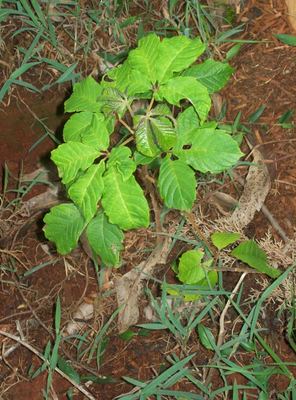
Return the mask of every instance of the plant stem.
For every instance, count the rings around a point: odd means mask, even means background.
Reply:
[[[132,109],[130,104],[127,102],[127,108],[132,118],[134,117],[134,113]]]
[[[134,131],[133,130],[125,121],[120,118],[118,118],[118,121],[127,129],[128,129],[129,132],[133,135],[134,135]]]
[[[129,136],[125,141],[121,143],[121,146],[123,146],[129,143],[134,140],[134,136],[132,135],[133,136]]]
[[[155,100],[154,97],[152,97],[149,105],[147,111],[146,115],[148,115],[150,112],[153,106]]]

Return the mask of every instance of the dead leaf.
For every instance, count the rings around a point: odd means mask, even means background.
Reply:
[[[137,324],[139,317],[139,308],[138,301],[142,288],[142,284],[143,280],[149,278],[154,267],[160,264],[165,264],[169,251],[170,238],[166,237],[163,241],[151,254],[146,261],[144,261],[120,278],[115,284],[118,306],[122,308],[118,316],[118,329],[120,333],[126,331],[131,326]]]
[[[46,191],[31,198],[27,201],[23,203],[25,209],[29,210],[30,214],[32,214],[37,211],[45,209],[45,210],[51,207],[60,203],[62,201],[58,198],[59,186],[56,186],[52,188],[48,188]]]
[[[223,215],[229,215],[237,206],[238,202],[233,197],[226,193],[218,191],[211,193],[209,197],[209,202],[215,206]]]
[[[263,205],[271,186],[269,173],[266,165],[262,162],[263,158],[259,150],[254,148],[253,151],[254,164],[250,165],[243,192],[239,200],[237,207],[229,219],[229,222],[233,222],[234,225],[241,229],[248,225],[253,219],[256,212],[260,211]]]
[[[74,312],[72,321],[70,321],[67,325],[65,329],[65,334],[67,335],[71,335],[75,334],[81,330],[87,323],[87,321],[93,318],[94,312],[94,303],[84,302],[79,305],[78,309]]]

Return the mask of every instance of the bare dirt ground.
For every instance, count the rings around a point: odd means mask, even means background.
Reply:
[[[272,180],[272,187],[265,203],[290,239],[294,237],[296,222],[296,142],[295,127],[283,129],[277,121],[287,111],[296,109],[296,49],[280,43],[272,34],[279,33],[293,34],[287,21],[285,8],[282,1],[249,1],[239,18],[246,23],[246,29],[240,38],[257,40],[261,43],[243,45],[239,54],[232,62],[235,72],[230,82],[220,95],[227,105],[226,121],[232,122],[239,111],[243,114],[240,121],[251,129],[250,140],[253,146],[259,146],[264,158]],[[13,216],[9,223],[14,225],[13,236],[9,238],[1,238],[0,247],[1,262],[0,317],[0,330],[17,334],[16,326],[21,326],[21,332],[29,343],[42,353],[47,341],[52,337],[53,307],[56,298],[59,294],[62,302],[63,322],[64,326],[76,305],[82,301],[93,302],[96,296],[97,284],[95,273],[89,260],[82,250],[76,250],[70,256],[63,258],[54,253],[54,248],[50,245],[50,254],[43,245],[47,243],[42,233],[42,214],[29,224],[24,209],[21,215]],[[54,145],[52,140],[47,138],[30,151],[31,146],[42,136],[43,131],[35,116],[41,119],[46,118],[46,124],[54,132],[60,131],[64,120],[61,106],[66,94],[66,89],[62,87],[57,91],[47,92],[43,96],[31,95],[24,91],[17,92],[9,105],[1,108],[0,133],[0,159],[3,167],[5,162],[11,174],[9,188],[15,187],[21,169],[26,173],[31,173],[45,161]],[[131,386],[121,380],[122,375],[145,381],[150,378],[164,366],[164,355],[177,351],[175,343],[167,332],[153,332],[146,336],[135,335],[129,342],[119,337],[114,323],[110,330],[99,372],[92,363],[75,361],[75,350],[65,343],[62,350],[66,359],[72,360],[74,366],[94,375],[112,377],[115,382],[91,385],[89,389],[96,399],[110,400],[131,390]],[[18,345],[12,353],[0,359],[0,376],[2,399],[42,400],[42,390],[46,384],[46,375],[42,374],[30,381],[28,371],[32,363],[36,368],[40,363],[37,357],[22,346]],[[113,274],[122,274],[144,259],[148,250],[153,248],[154,240],[148,231],[131,232],[126,239],[127,247],[124,255],[125,267]],[[276,310],[271,304],[268,317],[265,322],[269,332],[268,340],[283,361],[296,362],[296,356],[287,343],[281,326],[275,326]],[[247,236],[261,238],[270,230],[275,239],[280,239],[277,231],[260,211],[246,229]],[[89,322],[99,329],[116,306],[115,299],[112,295],[104,299],[104,306],[99,308],[95,319]],[[207,364],[211,358],[211,352],[200,346],[197,335],[190,337],[191,352],[197,351],[195,363],[201,365]],[[270,384],[271,399],[275,393],[285,390],[287,382],[281,375],[273,375]],[[70,383],[55,375],[54,386],[58,399],[64,400]],[[262,105],[266,107],[258,123],[248,124],[248,117]],[[258,286],[252,273],[246,280],[243,295],[247,297],[250,291]],[[200,202],[205,214],[217,215],[217,209],[201,198]],[[225,284],[230,290],[237,280],[237,274],[226,273]],[[49,264],[27,277],[19,279],[25,272],[42,263]],[[0,336],[2,354],[15,343]],[[37,185],[25,199],[44,192],[45,185]],[[246,366],[251,360],[251,353],[242,353],[240,363]],[[230,385],[234,380],[243,384],[244,378],[237,375],[228,377]],[[174,388],[186,391],[191,389],[190,385],[184,384]],[[231,184],[224,191],[235,192]],[[215,373],[212,378],[214,386],[218,384]],[[75,394],[74,399],[82,399],[83,395]],[[290,121],[296,123],[296,113]],[[25,223],[27,228],[19,230]]]

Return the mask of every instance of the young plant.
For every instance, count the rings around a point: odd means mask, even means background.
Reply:
[[[66,186],[69,202],[53,207],[45,217],[44,235],[56,244],[59,253],[67,254],[76,247],[80,236],[84,233],[94,254],[100,257],[105,266],[120,266],[120,252],[123,248],[124,231],[149,226],[149,206],[144,192],[134,174],[144,179],[143,165],[160,168],[155,186],[166,207],[188,211],[192,208],[196,198],[196,173],[219,173],[234,166],[242,155],[237,143],[226,131],[218,128],[215,121],[207,122],[211,104],[210,93],[219,90],[226,82],[233,70],[225,63],[208,60],[198,66],[191,66],[206,48],[199,38],[191,39],[184,36],[161,39],[154,33],[140,39],[137,49],[131,50],[124,64],[110,70],[98,84],[91,76],[74,85],[73,95],[65,102],[65,111],[73,114],[64,126],[63,137],[65,142],[52,151],[51,158],[57,166],[62,183]]]
[[[209,270],[213,262],[211,258],[203,262],[204,252],[200,250],[189,250],[182,254],[179,261],[178,267],[174,268],[177,273],[177,277],[182,284],[186,285],[190,292],[190,285],[195,289],[198,287],[206,290],[215,287],[218,280],[218,273],[214,270]],[[201,297],[200,294],[193,293],[187,294],[183,285],[181,293],[178,289],[168,287],[167,292],[172,295],[175,296],[183,295],[184,301],[193,301],[197,300]]]

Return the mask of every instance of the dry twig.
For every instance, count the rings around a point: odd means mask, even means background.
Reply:
[[[28,343],[20,338],[10,333],[5,332],[1,330],[0,331],[0,335],[1,335],[15,341],[21,345],[29,350],[37,356],[43,361],[47,363],[48,367],[50,365],[49,361],[40,353]],[[79,384],[78,384],[62,371],[58,368],[56,366],[55,370],[57,373],[69,382],[90,400],[96,400],[86,389]]]

